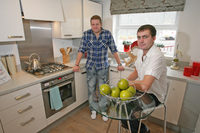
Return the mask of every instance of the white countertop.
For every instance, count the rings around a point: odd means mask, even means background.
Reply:
[[[33,75],[29,73],[24,71],[20,71],[13,75],[11,75],[11,80],[10,80],[5,83],[1,85],[0,86],[0,96],[17,90],[22,89],[29,86],[48,80],[52,78],[66,74],[73,72],[73,70],[72,69],[68,69],[66,70],[65,70],[50,74],[50,75],[39,78],[38,78]],[[82,59],[80,63],[80,68],[84,68],[85,66],[86,59]],[[73,67],[75,62],[75,60],[71,61],[72,62],[65,64],[68,66]]]
[[[0,96],[17,90],[22,89],[29,86],[39,83],[44,82],[42,81],[48,80],[55,77],[73,72],[72,69],[67,69],[69,70],[65,70],[51,74],[50,75],[39,78],[36,77],[31,74],[28,73],[24,71],[20,71],[13,75],[11,75],[11,77],[12,79],[5,83],[1,85],[0,86]],[[183,71],[182,69],[178,70],[173,70],[169,68],[171,67],[167,67],[168,70],[167,73],[168,78],[171,79],[183,81],[199,84],[200,86],[200,77],[197,77],[193,76],[189,77],[183,76]],[[81,69],[85,67],[86,59],[82,59],[79,65]],[[72,67],[73,67],[75,63],[75,60],[70,61],[72,62],[65,64]],[[118,65],[114,64],[111,64],[112,67],[116,67]],[[128,69],[132,70],[134,68],[130,68],[126,67],[125,69],[127,70]]]

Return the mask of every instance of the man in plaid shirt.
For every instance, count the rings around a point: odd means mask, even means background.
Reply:
[[[88,94],[89,100],[91,97],[96,98],[97,98],[96,89],[96,84],[98,81],[98,88],[99,88],[101,84],[105,84],[108,79],[108,69],[109,65],[108,58],[108,47],[114,56],[118,64],[117,70],[121,71],[125,70],[120,61],[117,48],[114,41],[113,37],[110,31],[106,30],[102,28],[102,23],[101,19],[98,15],[94,15],[90,20],[91,25],[91,29],[85,31],[81,41],[80,46],[78,52],[77,58],[74,68],[73,66],[73,71],[76,72],[80,71],[79,64],[84,53],[87,51],[87,60],[86,64],[87,74]],[[99,101],[99,105],[104,115],[106,114],[107,109],[106,104],[107,106],[107,101],[105,96],[103,96],[99,95],[99,89],[98,91]],[[91,111],[91,118],[94,119],[96,118],[96,113],[91,106],[90,104],[89,107]],[[102,119],[107,122],[108,118],[103,116]]]

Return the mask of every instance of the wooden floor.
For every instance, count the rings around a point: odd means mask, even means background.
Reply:
[[[103,121],[101,115],[97,115],[97,118],[94,120],[93,121],[90,117],[90,111],[87,104],[77,109],[64,118],[58,121],[51,125],[47,128],[40,132],[43,133],[106,133],[106,132],[109,122],[112,120],[110,119],[106,122]],[[163,133],[163,126],[158,125],[148,121],[147,125],[148,125],[149,128],[151,133]],[[110,128],[109,133],[117,133],[118,125],[118,121],[113,119]],[[167,133],[178,133],[172,130],[168,129],[167,129]]]

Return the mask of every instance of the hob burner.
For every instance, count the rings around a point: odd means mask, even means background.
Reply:
[[[34,70],[32,69],[28,69],[30,68],[25,69],[25,71],[34,75],[37,77],[42,77],[50,74],[53,73],[64,70],[72,68],[72,67],[67,66],[61,63],[54,62],[50,62],[48,63],[43,63],[41,67],[41,69]]]

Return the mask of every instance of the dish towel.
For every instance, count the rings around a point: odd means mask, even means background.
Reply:
[[[59,88],[60,87],[56,86],[50,89],[50,103],[52,111],[53,109],[58,110],[63,107],[63,105],[60,94],[59,89]]]

